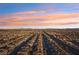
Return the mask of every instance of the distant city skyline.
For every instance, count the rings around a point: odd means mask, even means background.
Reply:
[[[79,4],[77,3],[68,3],[70,4],[66,3],[21,3],[23,4],[19,3],[0,3],[0,28],[5,28],[7,29],[16,28],[14,29],[19,28],[38,28],[36,29],[42,28],[40,29],[47,28],[79,28]]]

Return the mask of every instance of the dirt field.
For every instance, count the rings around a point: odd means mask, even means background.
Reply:
[[[36,29],[37,30],[33,29],[27,29],[29,30],[25,29],[8,29],[6,30],[0,30],[0,55],[79,55],[79,30],[77,29],[47,29],[49,30],[43,29],[38,29],[40,30]]]

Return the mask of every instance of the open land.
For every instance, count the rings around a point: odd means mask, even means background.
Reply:
[[[79,29],[1,29],[0,32],[0,55],[79,55]]]

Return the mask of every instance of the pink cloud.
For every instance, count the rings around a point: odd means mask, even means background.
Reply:
[[[64,25],[77,24],[79,24],[79,22],[77,19],[76,21],[75,18],[79,17],[79,13],[65,14],[48,14],[45,12],[47,11],[29,11],[27,12],[19,12],[12,14],[1,16],[0,17],[0,24],[1,22],[0,26],[49,26],[56,25],[54,26]],[[37,15],[36,17],[36,15],[26,16],[29,14],[41,14],[42,13],[46,13],[46,14],[41,15]],[[20,16],[20,14],[23,15],[27,15],[25,16]],[[2,25],[2,23],[3,23],[3,24]],[[74,18],[74,19],[73,19],[73,18]]]

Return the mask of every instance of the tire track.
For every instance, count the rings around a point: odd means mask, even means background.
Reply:
[[[53,51],[53,54],[59,55],[63,55],[62,54],[64,55],[69,54],[68,52],[61,48],[61,47],[58,43],[51,39],[48,35],[44,33],[45,37],[46,36],[53,48],[54,50],[55,48],[55,54]]]
[[[16,55],[19,50],[21,50],[22,45],[23,46],[25,46],[26,43],[31,40],[31,39],[34,35],[30,36],[28,38],[24,38],[22,42],[21,40],[21,43],[17,46],[16,46],[12,52],[11,51],[10,55]]]
[[[34,37],[32,37],[30,41],[29,41],[25,44],[26,46],[21,47],[21,50],[17,52],[17,54],[24,55],[30,55],[34,52],[32,51],[33,45],[37,37],[37,33],[35,33]]]
[[[52,35],[47,34],[49,37],[50,35],[50,38],[60,45],[61,46],[63,46],[61,47],[69,53],[74,55],[74,54],[78,55],[79,53],[79,49],[77,49],[67,44],[60,40],[61,39],[56,38]]]
[[[35,36],[36,39],[33,45],[32,50],[32,54],[30,55],[36,55],[38,43],[37,44],[38,40],[38,33],[36,33],[36,38]]]
[[[47,55],[53,55],[57,54],[54,48],[49,42],[49,41],[45,35],[43,33],[43,47],[45,48],[43,48]]]

